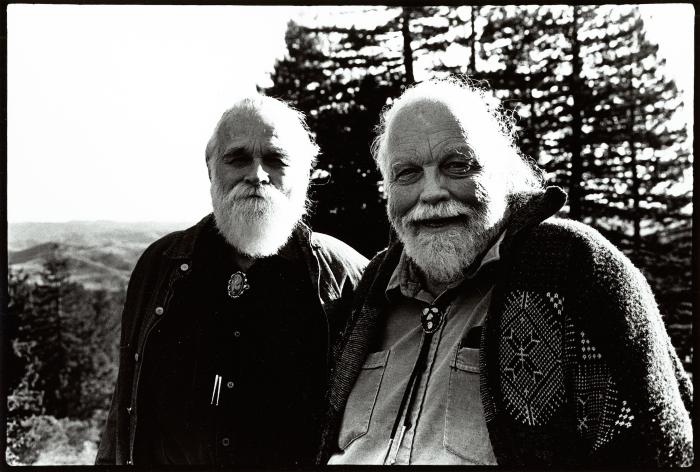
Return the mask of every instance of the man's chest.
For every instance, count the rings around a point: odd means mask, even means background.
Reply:
[[[249,271],[247,277],[250,288],[237,298],[230,297],[227,288],[231,271],[219,267],[203,274],[194,274],[175,289],[168,314],[153,330],[146,345],[144,397],[155,420],[157,434],[169,450],[180,449],[187,457],[177,462],[194,463],[231,463],[248,458],[252,464],[266,455],[261,449],[275,443],[273,436],[311,417],[320,401],[325,380],[327,330],[324,316],[312,286],[302,268],[288,263],[270,263]],[[257,444],[247,444],[250,437],[257,439]]]

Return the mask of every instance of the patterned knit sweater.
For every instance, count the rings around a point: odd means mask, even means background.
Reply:
[[[550,217],[564,204],[565,194],[554,186],[541,193],[517,196],[513,199],[493,296],[482,334],[480,353],[480,390],[491,441],[499,466],[687,466],[693,462],[692,429],[689,413],[692,408],[692,386],[673,349],[651,291],[644,277],[621,252],[593,229],[580,223]],[[353,312],[335,350],[325,429],[318,461],[324,465],[332,454],[339,451],[337,438],[345,404],[367,354],[381,331],[388,307],[384,292],[403,248],[394,238],[388,248],[376,255],[367,268],[355,294]]]

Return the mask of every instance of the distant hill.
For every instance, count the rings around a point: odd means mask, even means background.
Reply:
[[[11,268],[16,270],[20,269],[32,276],[38,273],[47,259],[54,253],[67,259],[72,281],[81,283],[88,289],[104,288],[110,290],[115,290],[124,287],[137,260],[148,245],[167,233],[190,226],[194,223],[126,223],[103,221],[89,222],[47,223],[9,223],[8,228],[8,263]]]
[[[179,229],[185,229],[197,222],[142,222],[128,223],[108,221],[72,221],[57,223],[39,223],[33,222],[8,224],[8,249],[14,251],[26,249],[40,244],[52,242],[82,245],[116,244],[131,243],[146,245],[154,241],[163,235]]]

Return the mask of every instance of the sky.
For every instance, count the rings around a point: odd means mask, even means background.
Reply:
[[[239,6],[56,5],[15,4],[7,7],[8,99],[7,200],[8,222],[50,222],[87,220],[195,222],[210,211],[209,183],[204,158],[204,147],[222,112],[241,95],[269,82],[275,59],[285,53],[284,36],[287,21],[316,7],[271,6],[267,7]],[[681,89],[693,92],[693,10],[691,5],[644,5],[643,12],[651,39],[660,43],[660,54],[667,57],[669,72]],[[692,108],[685,111],[688,120],[692,120]]]

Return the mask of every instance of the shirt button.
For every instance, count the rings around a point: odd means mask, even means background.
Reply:
[[[181,271],[185,272],[189,269],[189,265],[187,263],[183,263],[180,267]]]
[[[130,460],[127,460],[126,464],[129,465],[133,465],[133,461],[129,459]]]
[[[157,315],[161,315],[165,312],[164,311],[163,307],[159,306],[157,308],[156,306],[155,313]]]
[[[238,338],[238,337],[242,336],[241,335],[240,331],[237,330],[233,332],[234,336],[234,337]]]
[[[227,383],[227,387],[230,389],[234,387],[234,382],[232,381],[228,381]]]
[[[130,415],[132,411],[132,407],[127,407],[126,409],[128,414]]]
[[[228,447],[230,443],[230,442],[229,438],[225,437],[226,438],[223,438],[221,442],[224,447]]]
[[[134,358],[137,363],[139,359],[139,356],[138,351],[136,354],[135,352]]]

